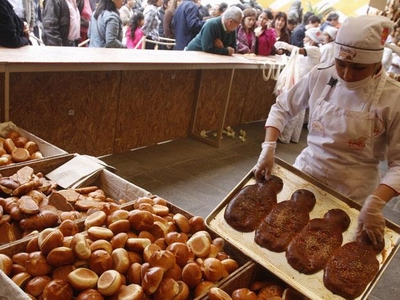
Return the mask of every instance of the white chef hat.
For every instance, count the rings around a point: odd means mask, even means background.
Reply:
[[[388,18],[381,16],[363,15],[365,16],[353,17],[349,17],[344,21],[337,34],[335,41],[335,58],[356,63],[365,64],[370,64],[380,62],[382,59],[385,41],[393,27],[393,23]]]
[[[337,35],[338,29],[336,27],[330,26],[326,26],[323,32],[327,34],[334,40],[335,40]]]
[[[312,39],[315,43],[320,44],[323,40],[323,38],[322,33],[320,29],[315,27],[313,27],[306,30],[305,35]]]

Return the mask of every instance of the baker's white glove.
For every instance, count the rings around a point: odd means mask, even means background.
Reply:
[[[262,150],[258,159],[257,163],[254,168],[253,171],[255,178],[257,182],[261,181],[263,178],[268,179],[271,173],[273,167],[275,156],[276,142],[263,142],[262,145]]]
[[[385,226],[385,220],[382,213],[382,208],[385,206],[386,202],[377,196],[373,195],[369,195],[365,201],[363,205],[359,215],[358,222],[357,235],[359,236],[364,229],[375,246],[379,240],[380,243],[383,239]]]
[[[285,42],[279,41],[277,41],[274,45],[276,49],[284,49],[289,51],[290,53],[294,48],[295,46],[292,45]]]
[[[400,47],[399,47],[393,43],[389,43],[391,44],[385,44],[385,48],[386,47],[390,49],[399,56],[400,56]]]

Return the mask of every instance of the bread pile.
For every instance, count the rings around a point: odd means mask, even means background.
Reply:
[[[0,137],[0,166],[7,165],[14,163],[23,162],[30,160],[36,159],[43,158],[43,155],[38,146],[35,142],[30,140],[26,137],[20,135],[20,133],[14,130],[10,130],[5,137]]]
[[[0,244],[8,243],[19,239],[32,233],[36,233],[46,228],[58,226],[64,220],[69,219],[73,220],[80,219],[86,216],[88,212],[95,210],[102,210],[108,213],[108,214],[120,208],[122,204],[126,202],[123,198],[118,200],[106,197],[104,191],[95,186],[86,187],[75,189],[57,190],[57,183],[46,179],[42,173],[34,174],[34,170],[30,166],[25,166],[9,177],[0,177]]]
[[[206,293],[215,283],[229,275],[238,268],[238,263],[224,251],[225,243],[220,237],[212,238],[206,230],[203,218],[196,216],[189,218],[179,213],[174,214],[170,213],[167,203],[164,199],[158,197],[152,198],[143,197],[135,201],[133,210],[129,211],[118,209],[107,215],[102,209],[90,213],[84,222],[86,231],[80,233],[75,222],[68,220],[63,221],[59,228],[51,228],[45,229],[27,243],[25,250],[10,256],[0,255],[0,268],[19,286],[32,297],[47,299],[108,299],[186,299]]]

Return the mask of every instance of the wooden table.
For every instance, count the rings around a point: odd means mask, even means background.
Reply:
[[[265,119],[275,99],[273,92],[275,80],[263,81],[263,69],[276,68],[280,57],[250,57],[242,55],[222,56],[200,52],[81,48],[32,46],[15,49],[0,48],[0,83],[1,121],[12,121],[22,128],[67,151],[98,156],[128,151],[132,149],[191,135],[219,147],[223,127]],[[217,137],[203,138],[201,132],[216,131]]]

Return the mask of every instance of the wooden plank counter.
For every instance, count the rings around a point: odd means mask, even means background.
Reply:
[[[98,156],[127,151],[134,148],[146,146],[172,139],[185,137],[189,134],[198,135],[203,130],[218,130],[229,125],[236,125],[255,120],[265,119],[275,99],[273,92],[275,80],[263,81],[263,68],[274,67],[275,57],[248,57],[241,55],[235,55],[231,57],[198,52],[56,47],[31,47],[14,49],[0,48],[0,97],[2,121],[11,120],[20,127],[67,151]]]

